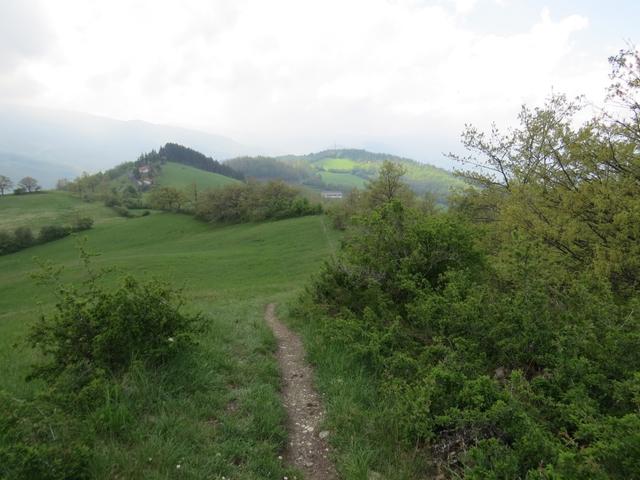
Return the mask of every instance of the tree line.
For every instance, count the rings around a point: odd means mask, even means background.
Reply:
[[[13,193],[16,194],[33,193],[41,190],[41,187],[36,179],[30,176],[26,176],[21,179],[17,184],[17,188],[13,189]],[[4,175],[0,175],[0,196],[3,196],[14,187],[14,184],[10,177]]]
[[[11,231],[0,230],[0,255],[4,255],[12,253],[37,245],[50,242],[68,236],[73,233],[84,231],[93,227],[93,218],[77,216],[70,225],[47,225],[40,228],[38,235],[35,235],[30,227],[24,226],[18,227]]]

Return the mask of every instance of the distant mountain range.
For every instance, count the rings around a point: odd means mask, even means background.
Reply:
[[[373,177],[384,159],[403,164],[407,170],[405,180],[418,193],[429,191],[441,197],[445,196],[451,186],[462,184],[449,171],[399,156],[356,149],[332,149],[306,155],[288,155],[273,157],[239,156],[254,153],[252,149],[225,137],[187,129],[153,124],[141,121],[122,121],[81,113],[23,107],[0,105],[0,174],[8,176],[16,182],[24,176],[31,176],[37,179],[44,188],[51,188],[59,178],[74,178],[84,171],[91,173],[106,170],[123,163],[136,160],[140,154],[154,150],[168,143],[184,145],[216,160],[229,159],[225,163],[247,177],[262,179],[282,179],[291,183],[302,184],[314,189],[332,189],[346,191],[352,188],[361,188]]]
[[[46,188],[53,186],[57,179],[64,177],[72,178],[85,171],[94,173],[137,158],[141,153],[156,149],[169,141],[189,146],[213,158],[220,159],[251,153],[250,149],[239,144],[228,138],[188,129],[158,125],[140,121],[122,121],[80,113],[52,110],[0,105],[0,173],[16,181],[27,175],[35,177]]]

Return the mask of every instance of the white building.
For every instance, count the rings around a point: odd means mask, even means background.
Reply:
[[[322,198],[327,199],[342,199],[343,197],[343,193],[339,191],[323,191],[321,194]]]

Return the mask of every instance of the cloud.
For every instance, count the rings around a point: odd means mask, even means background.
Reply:
[[[181,3],[167,0],[60,0],[40,6],[55,37],[54,48],[42,57],[42,43],[24,44],[18,51],[28,52],[26,71],[32,79],[46,79],[46,88],[32,97],[30,102],[126,119],[138,118],[155,122],[197,127],[282,151],[291,149],[308,150],[317,145],[377,139],[392,144],[394,139],[429,137],[434,128],[446,125],[459,130],[465,122],[508,118],[523,101],[540,101],[554,86],[595,91],[607,80],[601,65],[586,55],[575,55],[574,35],[589,28],[587,17],[574,14],[557,19],[546,9],[521,32],[500,35],[475,29],[468,16],[475,9],[494,7],[506,12],[503,0],[349,0],[326,0],[319,2],[292,0],[188,0]]]

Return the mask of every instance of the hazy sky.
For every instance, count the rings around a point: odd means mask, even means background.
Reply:
[[[452,149],[465,122],[485,125],[491,120],[508,124],[522,103],[538,104],[552,90],[574,94],[582,93],[600,103],[608,80],[607,57],[634,40],[640,15],[639,1],[427,0],[121,0],[0,0],[0,101],[86,112],[121,119],[135,119],[194,128],[225,135],[273,153],[313,151],[335,144],[390,151],[441,164],[440,151]]]

